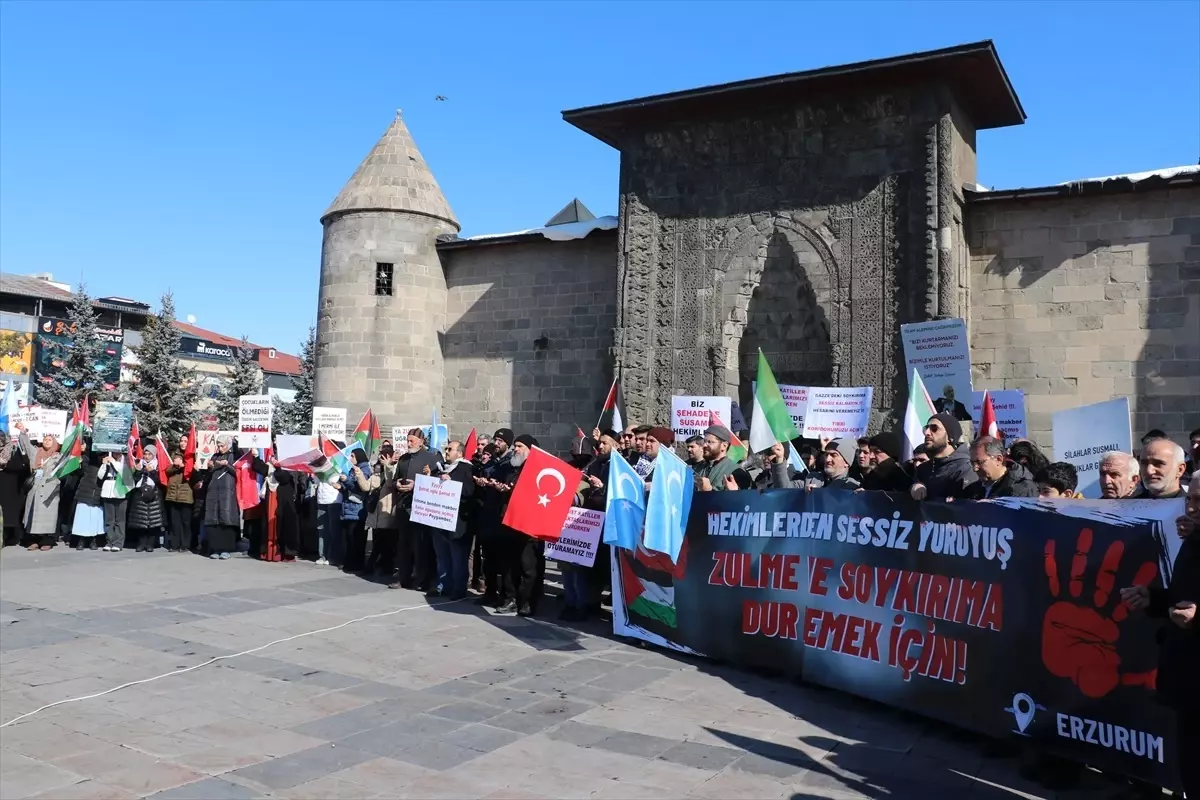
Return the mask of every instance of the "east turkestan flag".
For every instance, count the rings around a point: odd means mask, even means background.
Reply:
[[[801,436],[786,405],[776,380],[761,349],[758,353],[757,378],[754,387],[754,398],[749,441],[751,452],[760,453],[781,442],[788,442]]]
[[[904,460],[911,459],[914,448],[924,443],[924,429],[929,419],[937,414],[932,401],[915,367],[911,373],[909,397],[904,420],[904,438],[902,454]]]
[[[615,378],[606,397],[597,426],[602,433],[611,432],[623,432],[626,425],[622,409],[624,403],[619,378]]]
[[[609,458],[608,484],[603,534],[603,540],[605,544],[630,550],[635,550],[641,539],[646,513],[646,495],[644,481],[623,457]]]

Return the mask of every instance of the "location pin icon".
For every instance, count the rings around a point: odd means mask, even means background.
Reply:
[[[1013,698],[1011,709],[1020,732],[1023,733],[1034,718],[1036,706],[1034,702],[1030,696],[1024,693],[1016,693]]]

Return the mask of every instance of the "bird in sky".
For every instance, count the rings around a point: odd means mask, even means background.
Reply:
[[[435,101],[445,101],[449,98],[443,95],[438,95],[435,97]]]

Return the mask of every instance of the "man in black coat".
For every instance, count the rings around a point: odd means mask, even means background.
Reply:
[[[1195,611],[1200,600],[1200,482],[1193,481],[1189,487],[1186,502],[1186,516],[1177,519],[1178,533],[1184,539],[1176,557],[1170,585],[1158,590],[1139,585],[1121,590],[1122,599],[1133,608],[1146,610],[1148,615],[1168,619],[1159,636],[1160,651],[1156,687],[1160,699],[1175,710],[1177,729],[1175,740],[1183,787],[1188,797],[1200,797],[1200,653],[1200,624]]]
[[[444,462],[440,465],[438,476],[442,482],[455,482],[461,484],[459,513],[455,530],[431,529],[431,535],[437,563],[437,584],[429,595],[448,597],[452,600],[461,600],[467,597],[468,567],[472,538],[468,529],[467,517],[470,512],[472,496],[476,487],[473,478],[473,465],[463,457],[463,443],[455,439],[448,443]]]
[[[501,522],[507,505],[508,494],[515,480],[511,448],[515,437],[511,429],[501,427],[491,438],[496,453],[473,478],[480,500],[476,515],[476,534],[481,540],[485,583],[484,594],[474,602],[478,605],[499,607],[516,596],[506,566],[505,555],[501,546],[504,536]]]
[[[434,568],[434,555],[430,527],[407,520],[412,508],[412,493],[415,486],[415,478],[419,475],[435,475],[439,474],[440,455],[427,449],[424,432],[417,427],[409,431],[407,437],[408,452],[400,458],[396,470],[397,490],[400,494],[401,516],[397,549],[397,576],[389,588],[412,588],[428,592],[433,588]]]
[[[1030,473],[1022,465],[1006,462],[1006,450],[1002,441],[986,435],[974,442],[970,450],[971,464],[979,480],[966,488],[962,495],[963,499],[980,500],[1013,497],[1037,497],[1039,493],[1037,484]]]
[[[948,498],[962,498],[970,485],[976,483],[978,478],[972,466],[967,448],[958,446],[963,431],[959,422],[952,414],[940,413],[929,419],[924,430],[924,443],[929,460],[919,465],[910,491],[914,500],[944,500]]]
[[[899,439],[894,433],[882,432],[870,438],[868,445],[870,451],[873,468],[862,477],[862,489],[890,492],[907,492],[912,484],[912,478],[899,461],[901,447]]]

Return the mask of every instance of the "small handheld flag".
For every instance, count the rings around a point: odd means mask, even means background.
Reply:
[[[1002,439],[1002,435],[998,426],[991,397],[989,392],[985,389],[983,399],[981,421],[979,427],[979,432],[977,438],[984,436],[989,436],[996,439]]]
[[[603,432],[620,432],[624,430],[625,422],[622,410],[624,403],[618,377],[614,380],[606,397],[597,426]]]

